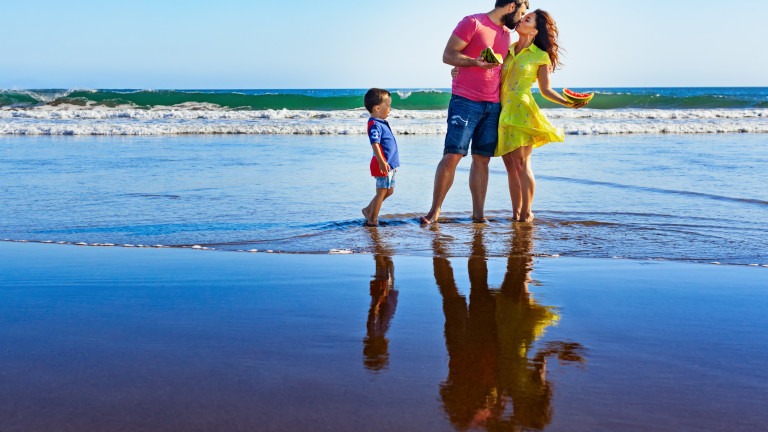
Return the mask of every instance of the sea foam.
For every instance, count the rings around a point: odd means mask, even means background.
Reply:
[[[365,133],[365,121],[370,115],[363,109],[337,110],[333,111],[273,109],[259,110],[227,109],[208,103],[186,102],[175,106],[156,107],[149,109],[97,106],[45,105],[23,109],[10,107],[0,108],[0,135],[163,135],[186,134],[291,134],[306,135],[327,134],[340,135]],[[647,134],[768,133],[768,108],[750,109],[684,109],[670,110],[636,109],[598,110],[546,109],[542,110],[553,125],[563,128],[567,134]],[[390,116],[392,128],[398,134],[444,134],[446,130],[447,111],[443,110],[393,110]]]

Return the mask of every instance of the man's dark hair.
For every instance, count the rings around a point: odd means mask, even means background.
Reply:
[[[372,88],[367,91],[364,97],[364,104],[366,109],[370,112],[372,112],[374,106],[379,105],[383,102],[385,97],[391,97],[390,92],[386,90],[378,88]]]
[[[503,7],[515,2],[516,7],[516,11],[521,5],[525,5],[527,9],[531,6],[529,6],[529,1],[527,0],[496,0],[495,7],[496,8]]]

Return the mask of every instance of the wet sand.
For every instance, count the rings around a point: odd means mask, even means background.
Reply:
[[[389,430],[440,431],[465,429],[575,431],[756,431],[768,425],[768,337],[768,268],[664,262],[578,258],[531,258],[531,237],[521,228],[510,241],[509,257],[487,257],[487,244],[491,241],[479,227],[467,245],[469,257],[449,257],[450,244],[435,236],[431,257],[395,256],[371,229],[374,254],[334,255],[253,254],[175,249],[132,249],[0,242],[0,431],[321,430],[336,431]]]

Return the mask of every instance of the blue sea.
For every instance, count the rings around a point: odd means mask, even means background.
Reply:
[[[363,228],[360,211],[373,195],[374,185],[367,171],[371,150],[364,133],[368,114],[362,107],[363,89],[315,90],[106,90],[61,89],[0,91],[0,188],[4,203],[0,211],[0,240],[93,245],[154,246],[241,251],[308,253],[363,253],[386,250],[394,254],[468,256],[477,230],[483,230],[489,256],[507,256],[514,247],[510,242],[516,229],[530,229],[535,255],[693,261],[768,266],[768,193],[763,180],[768,170],[768,88],[574,88],[598,93],[587,108],[576,110],[558,108],[536,96],[551,122],[566,129],[566,142],[543,146],[534,152],[533,165],[537,180],[534,223],[522,228],[512,221],[504,165],[494,158],[486,207],[491,223],[480,226],[471,223],[468,181],[469,160],[463,161],[444,206],[442,223],[424,229],[415,220],[430,207],[434,170],[441,157],[449,92],[445,89],[394,89],[390,122],[398,138],[402,163],[394,196],[383,204],[380,229]],[[433,249],[436,237],[441,238],[440,252]]]

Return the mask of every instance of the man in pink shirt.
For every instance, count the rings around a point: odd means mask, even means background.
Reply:
[[[462,68],[461,73],[452,82],[452,96],[448,111],[448,129],[445,141],[444,155],[436,170],[433,193],[432,207],[427,215],[419,218],[422,223],[427,225],[438,220],[441,206],[453,182],[456,168],[460,160],[469,153],[471,141],[472,162],[469,181],[473,204],[472,220],[476,222],[487,222],[484,216],[484,205],[488,182],[488,165],[494,153],[498,137],[498,122],[500,111],[499,94],[501,69],[500,64],[486,63],[479,54],[486,48],[491,47],[494,52],[506,58],[511,42],[511,32],[525,15],[529,5],[527,0],[497,0],[492,11],[465,17],[456,27],[447,44],[443,54],[444,63]]]

